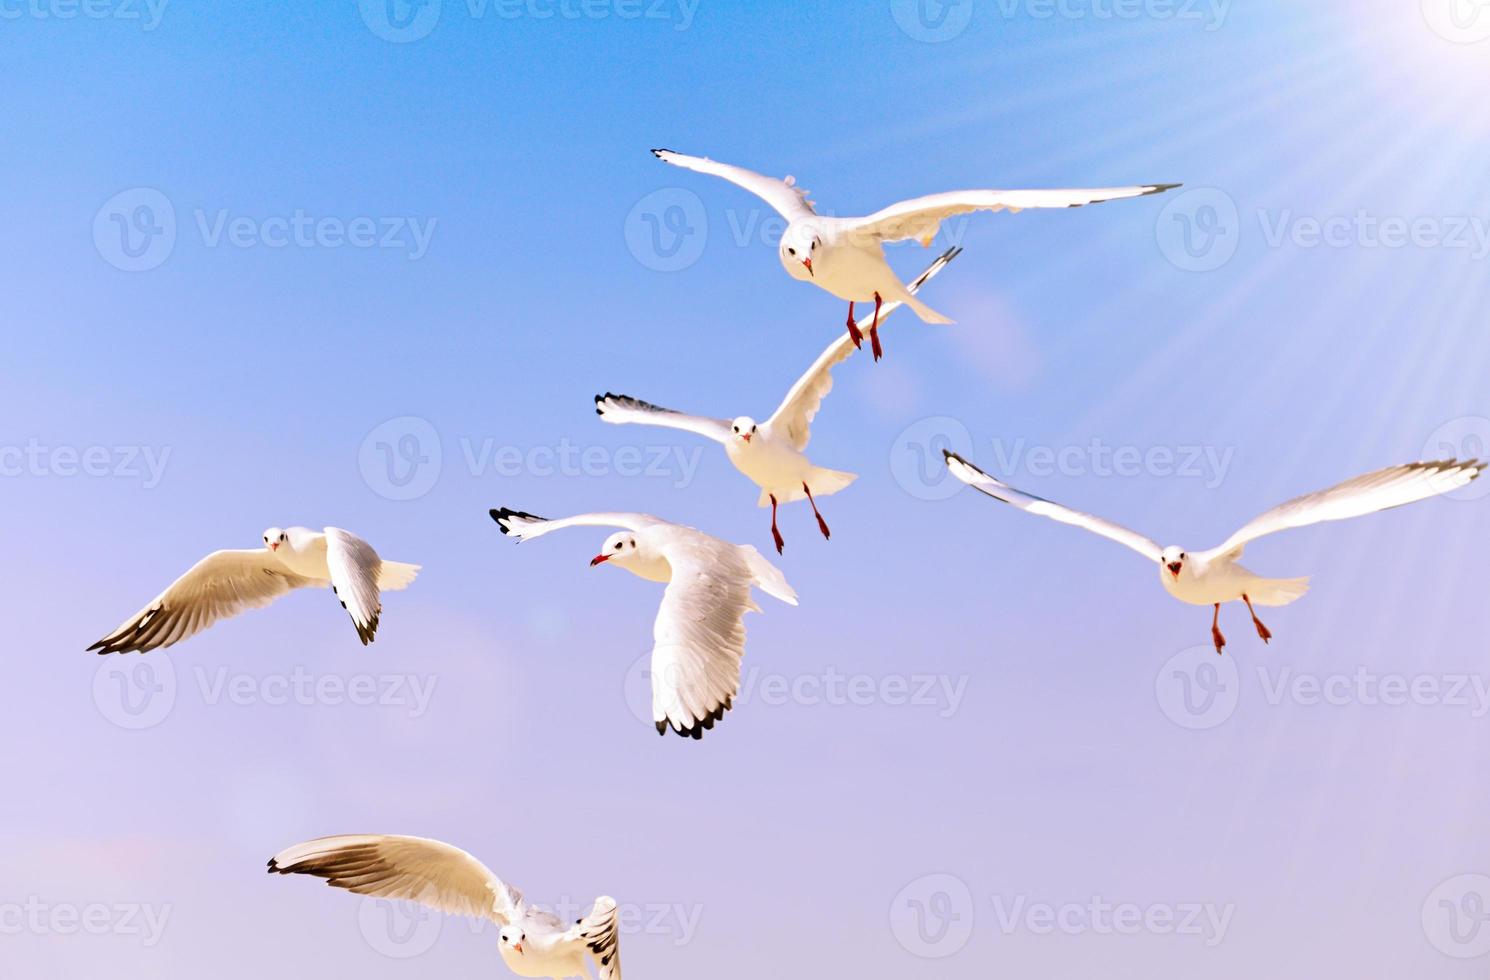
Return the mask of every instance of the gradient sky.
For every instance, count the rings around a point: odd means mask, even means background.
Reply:
[[[631,977],[1482,977],[1490,947],[1490,861],[1486,561],[1490,485],[1385,515],[1290,533],[1252,546],[1247,563],[1264,574],[1316,576],[1304,601],[1264,613],[1276,639],[1264,648],[1239,607],[1223,609],[1227,657],[1207,653],[1208,611],[1172,602],[1131,552],[950,487],[920,462],[953,444],[1010,482],[1186,546],[1209,547],[1264,507],[1366,470],[1426,456],[1490,452],[1489,175],[1490,10],[1447,3],[1111,0],[818,4],[597,0],[587,7],[449,0],[419,9],[364,3],[1,0],[4,323],[0,432],[10,670],[0,695],[0,972],[15,977],[501,976],[494,934],[262,873],[269,855],[304,838],[352,831],[426,835],[464,845],[541,903],[615,895],[634,917],[621,944]],[[835,536],[824,543],[801,504],[783,509],[784,569],[802,600],[752,617],[742,703],[701,744],[657,737],[637,716],[659,587],[588,563],[605,530],[574,530],[517,548],[485,512],[644,510],[767,549],[768,515],[719,451],[681,434],[600,424],[590,397],[610,389],[702,414],[764,416],[843,322],[842,304],[781,274],[758,201],[725,183],[660,165],[655,145],[798,177],[825,209],[848,214],[947,188],[1185,181],[1186,191],[1072,211],[979,216],[946,229],[967,251],[924,295],[957,326],[890,320],[886,361],[850,360],[814,426],[813,458],[862,479],[821,504]],[[300,593],[151,656],[101,660],[83,650],[211,549],[254,546],[267,525],[345,526],[424,574],[387,602],[377,644],[363,649],[330,595]],[[1138,934],[1110,930],[1095,902],[1139,909]],[[935,254],[910,244],[890,257],[909,278]]]

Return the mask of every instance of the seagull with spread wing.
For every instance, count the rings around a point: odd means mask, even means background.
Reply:
[[[734,545],[689,527],[634,513],[592,513],[552,521],[502,507],[489,512],[504,533],[523,541],[571,526],[619,527],[625,529],[609,536],[589,565],[609,564],[648,580],[667,584],[655,622],[651,667],[654,722],[659,735],[671,728],[679,735],[698,739],[731,709],[739,688],[746,633],[743,620],[746,611],[762,612],[751,596],[751,586],[793,606],[798,598],[782,573],[751,546]]]
[[[310,875],[325,879],[328,885],[358,894],[414,902],[444,913],[491,921],[499,927],[499,951],[505,963],[518,977],[558,979],[587,976],[585,958],[593,961],[599,980],[621,980],[618,906],[612,897],[597,898],[590,913],[570,926],[551,913],[528,905],[520,891],[507,884],[466,851],[439,841],[415,837],[383,835],[344,835],[317,839],[286,848],[268,862],[268,873]]]
[[[263,607],[297,588],[332,588],[351,618],[363,645],[373,642],[381,616],[381,592],[406,589],[422,566],[382,560],[370,544],[348,531],[328,526],[320,533],[304,527],[272,528],[263,533],[263,548],[216,551],[204,558],[120,627],[88,648],[101,654],[148,651],[168,647],[247,609]]]
[[[1476,479],[1486,466],[1484,461],[1455,459],[1390,466],[1346,481],[1335,486],[1289,500],[1250,521],[1219,546],[1206,551],[1189,551],[1177,546],[1162,547],[1145,536],[1103,519],[1018,490],[988,475],[958,455],[944,450],[945,460],[953,476],[989,496],[1028,512],[1085,529],[1129,547],[1157,565],[1161,584],[1170,595],[1188,604],[1213,605],[1212,640],[1218,655],[1226,643],[1218,625],[1220,603],[1239,600],[1246,604],[1259,637],[1266,643],[1273,635],[1257,616],[1253,605],[1282,606],[1299,599],[1308,589],[1308,577],[1281,579],[1260,577],[1238,563],[1246,546],[1258,538],[1283,530],[1365,515],[1448,493]]]
[[[825,349],[803,376],[798,379],[771,417],[760,423],[747,415],[728,420],[687,415],[627,396],[610,393],[595,396],[596,413],[612,424],[635,423],[668,427],[692,432],[722,443],[732,464],[761,489],[758,506],[772,508],[771,532],[778,553],[783,553],[784,541],[777,524],[777,506],[805,498],[809,500],[824,539],[831,535],[814,498],[838,492],[856,479],[856,474],[815,467],[804,453],[810,438],[810,425],[833,384],[831,369],[848,358],[856,348],[851,339],[841,336]],[[962,251],[954,247],[936,260],[906,290],[913,294]],[[902,304],[892,301],[881,314],[887,316]]]
[[[882,355],[876,328],[882,303],[889,301],[904,303],[928,324],[953,322],[911,296],[887,262],[883,252],[884,243],[915,239],[928,247],[946,218],[978,211],[1019,211],[1030,208],[1071,208],[1093,203],[1161,193],[1179,184],[1153,184],[1087,189],[1013,190],[971,190],[940,193],[899,202],[866,217],[842,218],[821,215],[792,177],[777,180],[736,166],[656,148],[651,152],[666,163],[725,179],[764,200],[788,222],[779,247],[779,257],[789,276],[811,283],[850,303],[846,329],[856,346],[862,343],[863,332],[854,319],[854,303],[873,300],[877,308],[868,330],[876,361]]]

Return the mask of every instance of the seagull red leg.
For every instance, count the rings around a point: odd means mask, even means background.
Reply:
[[[1212,631],[1213,641],[1217,655],[1221,655],[1226,642],[1224,636],[1219,629],[1218,622],[1220,603],[1214,603],[1214,609]]]
[[[850,301],[847,323],[848,334],[857,349],[862,349],[863,334],[859,329],[856,323],[854,313],[855,304],[854,301]]]
[[[825,539],[830,539],[830,532],[828,527],[822,516],[818,510],[808,485],[804,482],[802,485],[812,506],[819,527],[822,534]]]
[[[873,353],[873,358],[876,362],[884,355],[877,332],[878,321],[882,303],[882,297],[877,291],[874,295],[875,303],[875,312],[869,334]]]
[[[1272,637],[1270,630],[1264,625],[1256,615],[1248,596],[1244,593],[1242,597],[1248,608],[1259,636],[1267,644]]]
[[[770,498],[772,506],[772,522],[771,529],[774,541],[778,554],[782,554],[784,547],[784,540],[778,529],[777,522],[777,512],[778,502],[774,494],[770,494]]]

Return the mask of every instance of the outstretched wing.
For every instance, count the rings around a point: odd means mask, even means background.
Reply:
[[[383,563],[372,546],[352,533],[338,528],[328,527],[324,529],[327,549],[327,562],[333,590],[352,619],[363,646],[372,642],[379,624],[381,609],[379,584]]]
[[[725,442],[731,434],[731,425],[730,421],[688,415],[630,397],[608,393],[595,396],[596,413],[605,421],[615,424],[641,424],[661,426],[689,431],[721,443]]]
[[[217,551],[202,559],[151,602],[107,636],[87,648],[101,654],[148,651],[169,646],[202,631],[220,619],[230,617],[248,609],[264,607],[295,588],[326,584],[288,572],[262,549]]]
[[[594,961],[598,980],[622,980],[619,950],[619,912],[617,904],[613,898],[602,896],[596,900],[591,913],[577,924],[576,932]]]
[[[849,335],[842,332],[837,339],[827,347],[808,370],[794,385],[773,415],[764,423],[768,428],[784,434],[798,452],[804,451],[810,439],[810,424],[833,385],[831,369],[849,357],[857,349]],[[939,257],[915,280],[907,285],[908,292],[913,295],[963,250],[955,246]],[[880,321],[903,304],[897,301],[883,305],[879,314]],[[872,313],[859,322],[860,329],[866,333],[875,318]]]
[[[1107,201],[1161,193],[1180,184],[1151,184],[1106,188],[1032,190],[969,190],[938,193],[897,203],[866,217],[846,220],[843,234],[851,238],[884,242],[915,239],[928,246],[938,232],[941,222],[952,216],[978,211],[1019,211],[1032,208],[1069,208]]]
[[[506,884],[467,851],[439,841],[415,837],[386,835],[345,835],[317,839],[286,848],[268,862],[269,873],[311,875],[325,879],[329,885],[358,894],[413,901],[444,913],[492,920],[504,926],[517,918],[523,900],[520,891]]]
[[[1209,554],[1239,557],[1247,543],[1268,534],[1316,523],[1351,518],[1407,504],[1449,492],[1465,485],[1478,477],[1486,465],[1482,460],[1417,462],[1388,467],[1351,479],[1332,487],[1292,499],[1250,521]]]
[[[1080,527],[1129,547],[1152,561],[1158,561],[1162,554],[1162,548],[1150,539],[1136,532],[1093,515],[1073,510],[1057,503],[1022,492],[988,475],[955,453],[943,450],[950,472],[961,481],[990,496],[1030,513],[1047,517],[1060,522]]]
[[[506,508],[490,509],[489,514],[498,524],[503,533],[523,541],[571,526],[588,526],[617,527],[634,531],[664,522],[649,515],[633,513],[597,513],[578,515],[562,519],[549,520],[527,513]]]
[[[664,149],[652,149],[653,154],[669,164],[722,178],[758,196],[790,222],[815,214],[812,203],[807,197],[807,192],[796,186],[794,178],[779,179],[765,176],[743,168],[717,162],[704,157],[691,156]]]

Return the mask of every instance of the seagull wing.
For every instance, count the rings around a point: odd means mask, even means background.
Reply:
[[[596,900],[591,912],[575,926],[576,937],[583,943],[594,961],[598,980],[621,980],[622,974],[619,953],[619,911],[615,899],[603,895]]]
[[[864,218],[846,219],[843,234],[852,239],[883,242],[915,239],[928,246],[946,218],[978,211],[1019,211],[1032,208],[1072,208],[1088,204],[1160,193],[1181,185],[1175,184],[1152,184],[1107,188],[1031,190],[972,190],[945,192],[899,202]]]
[[[520,916],[523,897],[467,852],[443,842],[415,837],[382,835],[348,835],[322,838],[291,846],[268,861],[269,873],[311,875],[325,879],[329,885],[358,894],[413,901],[441,912],[509,924]]]
[[[831,369],[849,357],[857,349],[848,334],[840,334],[837,340],[830,344],[801,378],[796,382],[774,414],[765,423],[768,429],[785,434],[791,445],[799,452],[805,450],[810,438],[810,424],[833,385]],[[961,248],[952,248],[938,258],[915,280],[907,286],[908,292],[913,295],[961,252]],[[897,301],[884,304],[879,313],[880,321],[903,304]],[[862,331],[867,332],[874,319],[872,313],[858,323]]]
[[[649,515],[633,513],[596,513],[579,515],[562,519],[549,520],[527,513],[504,508],[489,510],[490,515],[499,525],[503,533],[523,541],[571,526],[588,526],[617,527],[635,531],[650,526],[665,523]]]
[[[691,156],[664,149],[653,149],[653,154],[669,164],[722,178],[758,196],[790,222],[815,214],[812,202],[807,199],[807,192],[796,186],[794,178],[779,179],[765,176],[740,167],[719,163],[708,158]]]
[[[1129,547],[1152,561],[1158,561],[1162,554],[1162,548],[1155,542],[1136,532],[1093,515],[1073,510],[1057,503],[1022,492],[988,475],[956,454],[943,450],[950,472],[961,481],[990,496],[1030,513],[1047,517],[1060,522],[1080,527]]]
[[[1236,560],[1248,543],[1267,534],[1321,522],[1346,519],[1400,506],[1449,492],[1467,484],[1479,476],[1487,463],[1476,460],[1450,460],[1418,462],[1389,467],[1356,477],[1329,488],[1292,499],[1251,520],[1218,547],[1208,552],[1208,556],[1224,555]]]
[[[383,563],[371,545],[350,532],[328,526],[324,530],[327,547],[327,562],[333,589],[351,618],[364,646],[372,642],[379,624],[381,609],[379,584]]]
[[[661,426],[689,431],[721,443],[725,443],[731,433],[731,421],[687,415],[627,396],[609,393],[595,396],[596,413],[605,421],[615,424],[641,424]]]
[[[146,651],[170,646],[203,630],[220,619],[230,617],[248,609],[264,607],[295,588],[326,584],[288,571],[263,549],[245,550],[221,550],[208,555],[113,632],[88,648],[101,654]]]

